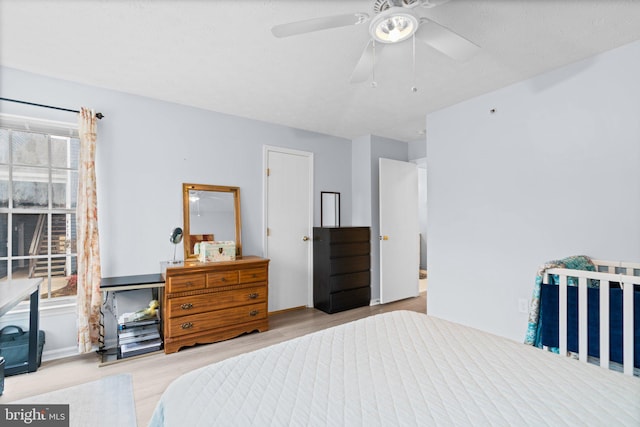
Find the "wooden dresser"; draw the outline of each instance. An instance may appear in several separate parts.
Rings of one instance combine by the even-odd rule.
[[[166,269],[162,309],[163,317],[164,350],[166,354],[178,351],[181,347],[214,342],[233,338],[244,333],[268,330],[268,259],[252,256],[245,256],[234,261],[203,263],[196,262]]]
[[[328,313],[332,313],[350,309],[370,304],[370,227],[315,227],[313,236],[314,290],[314,307]]]

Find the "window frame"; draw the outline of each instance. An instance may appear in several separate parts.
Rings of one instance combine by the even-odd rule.
[[[41,308],[46,309],[53,306],[67,305],[76,302],[77,294],[65,296],[52,297],[52,260],[58,259],[71,258],[77,267],[77,235],[72,241],[76,243],[70,252],[60,253],[54,253],[50,242],[48,242],[47,256],[18,256],[13,253],[13,240],[14,236],[13,225],[14,215],[37,214],[44,214],[47,222],[46,228],[49,236],[51,232],[52,220],[54,215],[71,214],[77,222],[77,199],[75,207],[71,208],[54,207],[54,177],[57,172],[76,173],[76,187],[70,190],[77,192],[80,156],[78,151],[78,158],[71,161],[67,167],[54,164],[52,145],[52,138],[72,139],[79,139],[78,127],[77,123],[55,121],[0,113],[0,128],[15,132],[25,132],[45,135],[47,146],[47,164],[34,166],[14,163],[10,138],[9,142],[9,159],[1,164],[7,167],[8,196],[8,207],[0,207],[0,215],[7,214],[7,256],[0,256],[0,263],[7,263],[7,280],[11,280],[15,271],[14,262],[18,260],[47,259],[47,274],[43,279],[40,290]],[[22,168],[36,168],[46,170],[47,182],[47,207],[22,207],[14,208],[13,203],[13,171],[15,167]],[[26,309],[23,305],[29,301],[20,303],[14,310],[19,311]],[[43,295],[43,287],[47,288]]]

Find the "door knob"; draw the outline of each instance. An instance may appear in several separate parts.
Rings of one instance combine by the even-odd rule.
[[[384,240],[387,241],[385,240],[389,240],[389,237],[387,235],[381,236],[383,235],[379,236],[379,240],[382,240],[380,241]]]
[[[307,241],[311,239],[307,236],[303,236],[302,239],[303,241]]]

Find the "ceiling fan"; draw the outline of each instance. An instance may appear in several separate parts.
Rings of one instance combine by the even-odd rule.
[[[272,28],[273,35],[279,38],[293,36],[311,32],[354,25],[358,25],[369,22],[369,33],[371,37],[364,50],[350,78],[350,83],[359,83],[365,81],[373,73],[377,54],[381,52],[384,46],[402,42],[412,38],[414,45],[414,56],[413,61],[415,74],[415,40],[417,39],[446,55],[457,60],[464,60],[470,57],[480,49],[477,45],[460,35],[428,18],[422,16],[417,12],[416,7],[433,8],[451,0],[375,0],[373,8],[374,17],[362,12],[323,17],[277,25]],[[375,77],[371,85],[376,86]],[[414,85],[413,92],[417,90]]]

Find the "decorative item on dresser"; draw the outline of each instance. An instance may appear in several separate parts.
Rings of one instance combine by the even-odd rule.
[[[313,255],[314,261],[314,307],[328,313],[333,313],[367,305],[370,303],[370,227],[314,227]]]
[[[163,311],[164,349],[166,354],[178,351],[181,347],[220,341],[236,337],[244,333],[268,331],[268,259],[252,256],[239,257],[234,261],[227,261],[204,263],[197,262],[187,263],[183,266],[168,266],[165,272],[165,285],[162,307]]]

